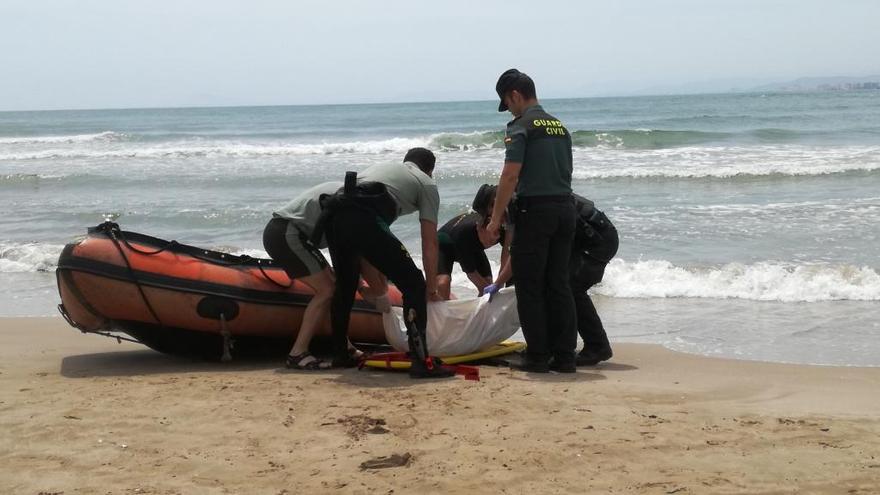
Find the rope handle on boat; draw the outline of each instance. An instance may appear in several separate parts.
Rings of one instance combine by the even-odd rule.
[[[263,260],[246,255],[230,255],[230,259],[217,260],[206,256],[201,256],[196,253],[186,253],[189,255],[201,261],[221,266],[242,265],[251,262],[255,262],[262,276],[268,281],[279,288],[288,289],[293,286],[293,281],[286,285],[276,281],[268,275],[263,266]],[[181,246],[181,244],[175,240],[168,241],[166,245],[156,250],[152,251],[143,250],[135,247],[128,242],[118,224],[109,222],[100,226],[113,240],[121,242],[129,249],[141,255],[150,256],[158,254],[174,247]],[[122,255],[131,272],[131,267],[127,259]]]
[[[114,224],[115,228],[113,227],[107,229],[110,237],[123,259],[128,270],[131,280],[137,288],[142,298],[150,313],[157,323],[162,327],[164,327],[164,325],[147,297],[140,283],[137,278],[128,258],[120,245],[120,241],[117,236],[117,233],[122,233],[118,226]],[[163,250],[167,249],[167,245]]]
[[[133,251],[139,254],[149,256],[155,255],[163,252],[179,244],[176,240],[172,240],[167,242],[167,244],[163,247],[154,251],[148,251],[139,249],[130,244],[124,236],[121,230],[117,230],[117,234],[122,243],[128,248]]]
[[[260,271],[264,278],[274,285],[283,289],[287,289],[291,288],[294,284],[292,278],[289,284],[285,285],[276,281],[269,276],[265,271],[262,264],[262,260],[254,258]]]

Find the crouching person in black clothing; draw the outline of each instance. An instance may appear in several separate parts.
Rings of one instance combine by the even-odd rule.
[[[488,286],[494,292],[510,278],[512,272],[510,268],[510,243],[512,236],[507,234],[510,227],[503,223],[498,240],[490,235],[486,228],[491,219],[492,209],[494,204],[497,186],[484,184],[477,193],[472,204],[472,212],[460,214],[447,222],[438,232],[439,247],[438,288],[443,299],[448,300],[452,298],[451,289],[452,274],[454,263],[458,262],[462,270],[477,289],[477,296],[482,295]],[[492,269],[485,251],[499,242],[502,246],[500,262],[502,274],[494,284]]]
[[[358,286],[362,257],[393,282],[403,294],[404,316],[412,362],[409,375],[414,378],[441,378],[451,376],[455,373],[442,368],[438,359],[430,357],[426,341],[427,299],[440,300],[436,282],[437,260],[437,223],[439,196],[436,185],[431,177],[435,162],[434,154],[423,148],[413,148],[407,154],[403,163],[393,163],[374,166],[362,171],[356,182],[353,175],[347,177],[343,192],[327,197],[322,203],[324,210],[321,224],[325,230],[327,242],[336,276],[336,286],[331,305],[331,321],[334,343],[334,366],[351,367],[357,364],[348,353],[347,334],[351,311]],[[389,227],[397,217],[419,211],[422,240],[423,262],[427,279],[415,265],[404,245],[394,236]]]
[[[577,224],[570,263],[570,282],[575,302],[577,318],[577,329],[585,345],[576,358],[576,365],[581,366],[593,366],[612,357],[612,350],[601,320],[587,292],[590,287],[602,281],[606,265],[617,253],[619,242],[617,230],[603,212],[595,208],[593,202],[574,193],[576,209],[578,213]]]

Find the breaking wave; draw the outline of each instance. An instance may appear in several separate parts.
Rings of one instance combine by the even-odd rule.
[[[791,264],[775,262],[764,262],[746,265],[735,263],[709,267],[681,267],[664,260],[650,260],[630,261],[615,259],[608,265],[603,282],[592,290],[599,294],[610,297],[629,298],[705,298],[787,302],[809,302],[843,300],[862,301],[880,301],[880,273],[875,269],[865,266],[814,264]],[[0,243],[0,273],[42,272],[54,270],[63,246],[49,243]],[[241,249],[229,246],[215,246],[211,249],[263,258],[268,257],[261,249]],[[457,272],[456,288],[461,296],[467,297],[472,290],[464,274]]]
[[[477,151],[503,148],[504,133],[499,131],[447,132],[411,137],[396,137],[374,140],[363,140],[344,142],[294,142],[250,135],[247,139],[219,139],[215,136],[189,136],[183,139],[178,136],[156,141],[154,136],[134,136],[124,133],[107,131],[94,134],[51,136],[0,137],[0,145],[5,149],[0,155],[0,160],[29,160],[95,158],[145,158],[168,157],[306,155],[337,154],[378,154],[404,151],[414,146],[422,146],[441,151]],[[711,132],[691,130],[620,129],[616,130],[578,130],[571,133],[574,148],[588,149],[592,148],[622,150],[664,150],[704,145],[718,146],[747,143],[751,144],[788,143],[813,133],[781,129],[758,129],[739,133]]]
[[[603,282],[594,289],[596,293],[611,297],[634,298],[708,298],[725,299],[732,298],[761,301],[796,302],[809,302],[843,300],[864,301],[880,301],[880,274],[873,268],[848,265],[796,264],[765,262],[746,265],[735,263],[714,267],[680,267],[663,260],[628,261],[617,259],[608,264]]]
[[[57,266],[57,262],[64,245],[37,243],[0,243],[0,273],[43,272],[54,270]]]
[[[129,136],[127,134],[110,131],[106,131],[102,133],[70,135],[42,136],[22,136],[0,137],[0,145],[27,144],[35,144],[48,143],[46,144],[82,143],[94,141],[101,141],[105,142],[112,141],[123,140]]]

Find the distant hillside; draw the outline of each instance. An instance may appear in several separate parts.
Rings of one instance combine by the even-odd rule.
[[[754,87],[752,91],[828,91],[851,90],[880,89],[880,75],[872,75],[874,76],[852,77],[845,76],[835,77],[805,77],[782,83],[775,83]]]

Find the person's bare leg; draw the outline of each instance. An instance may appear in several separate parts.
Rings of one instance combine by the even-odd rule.
[[[303,354],[309,350],[309,345],[319,325],[328,313],[334,290],[334,284],[332,273],[329,267],[315,274],[297,279],[313,289],[315,294],[308,304],[304,312],[301,326],[294,344],[289,355],[295,356]]]
[[[376,268],[364,259],[360,259],[361,277],[367,286],[361,285],[359,291],[362,297],[371,303],[376,304],[376,299],[387,295],[388,287],[387,278]],[[358,348],[349,340],[348,345],[349,353],[357,359],[364,355]]]

